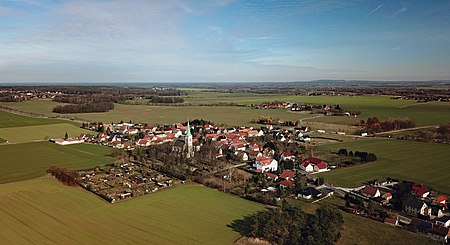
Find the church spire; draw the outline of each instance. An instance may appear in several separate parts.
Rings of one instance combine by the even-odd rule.
[[[192,135],[190,129],[190,125],[189,120],[188,118],[186,134],[187,144],[187,158],[192,158],[194,155],[193,142]]]
[[[190,125],[189,120],[188,118],[187,126],[186,137],[192,137],[192,135],[190,129]]]

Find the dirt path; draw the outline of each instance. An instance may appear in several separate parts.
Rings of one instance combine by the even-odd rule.
[[[384,135],[388,134],[401,132],[408,131],[412,131],[420,129],[437,128],[440,126],[438,125],[429,125],[427,126],[422,126],[411,128],[402,129],[389,131],[379,133],[375,133],[375,136]]]

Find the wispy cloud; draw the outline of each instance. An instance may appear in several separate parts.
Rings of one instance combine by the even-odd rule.
[[[219,35],[223,35],[223,29],[221,27],[217,26],[209,26],[208,28],[215,33]]]
[[[408,8],[404,6],[405,7],[402,7],[396,10],[394,13],[387,17],[388,18],[394,18],[398,16],[404,12],[408,10]]]
[[[374,9],[365,16],[367,17],[379,10],[380,8],[384,6],[384,2],[383,4],[381,4]]]

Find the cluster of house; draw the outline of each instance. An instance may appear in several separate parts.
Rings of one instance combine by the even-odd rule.
[[[424,233],[431,238],[443,242],[448,242],[450,234],[450,217],[448,214],[448,208],[447,197],[440,195],[432,195],[428,186],[424,184],[407,182],[407,187],[411,192],[411,197],[407,199],[403,205],[402,214],[392,218],[386,218],[384,221],[385,223],[403,227],[411,231]],[[386,181],[375,185],[367,185],[358,192],[352,192],[353,197],[365,199],[379,204],[383,206],[392,207],[390,203],[393,198],[393,192],[395,196],[397,182],[392,182]]]
[[[168,187],[172,185],[172,179],[144,165],[143,165],[130,162],[118,165],[108,165],[89,170],[77,171],[81,178],[81,186],[103,198],[109,202],[113,203],[118,200],[125,199],[154,192],[162,188]]]
[[[55,98],[55,96],[63,93],[59,92],[41,91],[24,90],[2,89],[1,91],[0,89],[0,93],[7,94],[12,98],[20,101],[25,100],[29,100],[33,98],[44,98],[42,99],[49,98]]]
[[[314,178],[309,178],[304,175],[299,175],[297,171],[293,170],[284,170],[278,175],[274,173],[266,172],[264,173],[264,177],[268,179],[273,181],[274,184],[279,184],[280,188],[295,187],[296,178],[301,178],[297,180],[308,185],[309,182],[314,182]],[[333,190],[325,186],[317,187],[312,184],[300,190],[295,194],[295,198],[314,199],[321,198],[325,198],[330,196],[334,194]],[[261,190],[262,192],[277,191],[277,187],[271,186]]]

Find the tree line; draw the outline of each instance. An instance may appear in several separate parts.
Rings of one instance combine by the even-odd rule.
[[[284,200],[281,208],[271,208],[257,213],[243,220],[235,220],[230,226],[236,230],[240,231],[242,235],[259,238],[263,239],[277,245],[305,244],[310,245],[331,245],[336,243],[341,237],[340,230],[344,222],[343,218],[340,212],[325,206],[321,206],[316,210],[314,214],[309,214],[301,210],[299,207],[291,205]]]
[[[150,99],[149,103],[182,103],[184,102],[184,98],[178,97],[168,97],[152,96]]]
[[[95,103],[77,104],[61,105],[54,107],[52,111],[55,113],[67,114],[70,113],[83,113],[102,112],[106,112],[110,110],[114,109],[114,103],[112,102],[99,102]]]
[[[360,159],[360,162],[370,162],[375,161],[377,160],[377,156],[373,153],[364,152],[356,151],[353,154],[353,151],[349,151],[346,149],[340,149],[337,153],[338,155],[343,156],[348,156],[358,158]]]
[[[397,130],[415,127],[415,122],[411,120],[408,118],[390,118],[386,120],[382,121],[381,121],[376,117],[372,117],[374,118],[369,117],[366,121],[362,120],[360,122],[360,126],[363,126],[364,129],[360,132],[375,133],[384,132],[388,131]]]
[[[80,183],[79,179],[79,175],[75,172],[71,170],[64,168],[56,166],[52,166],[46,171],[49,173],[61,182],[66,185],[73,186],[78,186]]]

